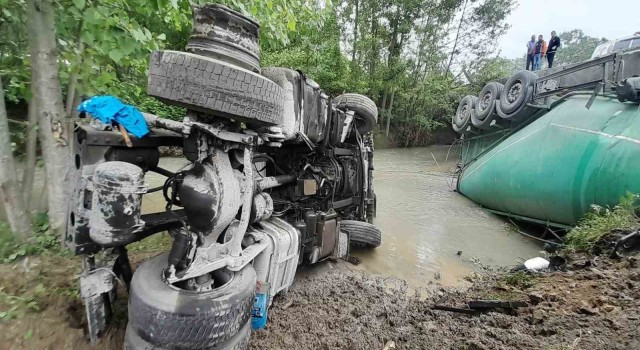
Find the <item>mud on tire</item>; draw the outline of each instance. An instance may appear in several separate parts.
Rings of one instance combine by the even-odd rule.
[[[147,91],[149,95],[156,97],[167,103],[210,114],[237,119],[259,125],[277,125],[282,123],[284,107],[284,90],[275,83],[260,75],[245,69],[211,58],[190,53],[173,51],[156,51],[151,55],[150,62]]]
[[[129,323],[141,338],[154,345],[161,345],[169,348],[192,349],[199,349],[211,347],[221,343],[233,336],[249,321],[255,292],[256,274],[251,264],[240,271],[233,273],[233,277],[225,284],[210,291],[202,292],[188,291],[166,284],[161,277],[167,262],[168,252],[143,263],[135,272],[132,279],[129,301]]]
[[[236,334],[224,342],[214,346],[203,349],[201,350],[243,350],[247,348],[250,340],[251,332],[251,321],[249,320]],[[129,322],[126,328],[124,343],[124,350],[169,350],[165,347],[156,346],[142,339],[138,333],[133,328]]]
[[[336,108],[352,110],[355,114],[356,120],[356,126],[361,135],[373,130],[377,122],[378,111],[377,107],[373,101],[367,97],[363,95],[352,93],[347,93],[337,96],[334,100]]]
[[[381,231],[375,226],[370,223],[352,220],[342,220],[340,223],[341,230],[349,231],[350,237],[350,241],[352,245],[363,247],[379,247],[381,244]]]

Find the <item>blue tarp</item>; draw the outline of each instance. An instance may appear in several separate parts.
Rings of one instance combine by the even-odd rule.
[[[139,138],[146,136],[150,132],[145,120],[141,113],[133,106],[124,104],[117,97],[105,95],[103,96],[95,96],[83,102],[78,106],[77,111],[81,113],[83,112],[87,113],[108,125],[113,125],[114,122],[121,125],[130,133]]]

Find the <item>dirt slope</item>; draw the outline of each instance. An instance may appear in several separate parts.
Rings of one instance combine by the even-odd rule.
[[[378,277],[350,270],[348,264],[328,262],[319,267],[302,269],[288,295],[275,299],[267,329],[253,333],[250,349],[382,349],[393,342],[396,349],[640,349],[638,334],[640,327],[640,270],[636,259],[611,260],[597,259],[587,268],[579,261],[569,265],[574,271],[543,274],[532,278],[522,275],[505,279],[504,274],[492,274],[476,278],[471,288],[465,291],[437,288],[429,292],[410,290],[404,281]],[[30,258],[28,262],[0,266],[0,316],[7,311],[11,316],[0,317],[0,349],[75,349],[90,348],[85,338],[83,312],[77,293],[75,275],[79,270],[78,258],[48,256]],[[481,314],[475,316],[432,310],[434,303],[460,307],[474,299],[496,299],[525,300],[530,304],[513,315],[497,312]],[[97,345],[96,349],[121,349],[126,321],[126,302],[124,298],[115,308],[116,316],[112,326]],[[133,255],[136,262],[150,253]]]

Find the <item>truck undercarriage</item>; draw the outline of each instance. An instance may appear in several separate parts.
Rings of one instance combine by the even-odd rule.
[[[381,232],[370,223],[375,214],[375,196],[372,185],[373,155],[372,129],[378,116],[375,104],[363,95],[344,94],[332,99],[303,73],[284,68],[259,68],[258,23],[220,5],[194,6],[194,27],[186,52],[170,51],[153,52],[150,61],[148,93],[169,104],[187,107],[183,121],[166,120],[150,114],[143,115],[152,132],[140,139],[108,129],[108,125],[78,124],[73,139],[74,168],[69,179],[71,192],[65,243],[85,260],[80,283],[92,341],[105,329],[115,295],[116,280],[121,279],[129,290],[129,321],[125,343],[131,349],[154,347],[177,349],[239,349],[247,346],[252,322],[258,327],[266,321],[266,312],[273,297],[291,286],[298,265],[347,256],[350,244],[377,247],[381,241]],[[126,245],[167,230],[173,239],[170,251],[142,263],[133,274],[127,255]],[[159,167],[160,146],[179,146],[189,164],[175,172]],[[142,196],[161,191],[166,201],[166,211],[142,214]],[[145,175],[151,171],[167,178],[162,186],[150,189],[145,183]]]

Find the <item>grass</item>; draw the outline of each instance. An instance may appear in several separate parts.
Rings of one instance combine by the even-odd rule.
[[[60,237],[50,229],[46,213],[40,213],[33,216],[33,235],[28,238],[23,240],[14,235],[6,222],[0,222],[0,263],[13,263],[27,256],[34,255],[38,255],[48,253],[62,254],[64,252],[61,248],[60,243]]]
[[[595,246],[614,230],[632,230],[640,227],[640,219],[637,214],[640,207],[640,196],[630,193],[621,199],[620,203],[613,208],[606,208],[594,205],[591,211],[586,214],[579,222],[577,226],[570,231],[567,236],[565,242],[569,249],[575,251],[583,251],[592,252]]]
[[[505,283],[509,285],[523,289],[531,288],[535,283],[532,276],[523,271],[520,271],[509,275],[504,278]]]

